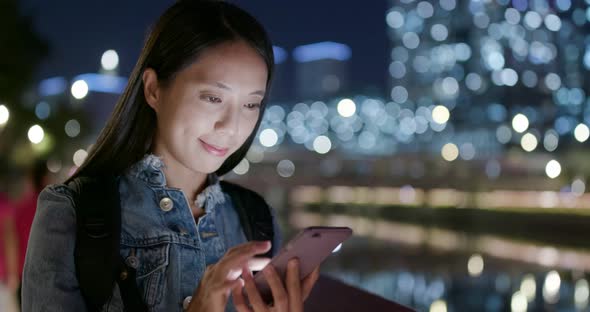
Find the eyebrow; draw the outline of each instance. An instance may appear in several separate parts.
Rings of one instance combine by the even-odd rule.
[[[219,88],[227,90],[232,90],[230,87],[220,82],[215,82],[213,85]],[[251,93],[249,94],[252,95],[258,95],[264,98],[265,92],[264,90],[258,90]]]

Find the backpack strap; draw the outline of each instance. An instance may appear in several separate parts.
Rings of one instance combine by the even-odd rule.
[[[121,212],[117,178],[110,176],[90,177],[79,177],[70,182],[67,186],[74,192],[74,203],[77,223],[76,244],[74,253],[77,276],[81,292],[85,299],[89,311],[100,311],[112,295],[115,282],[119,283],[119,287],[124,305],[126,311],[147,311],[147,307],[143,303],[135,282],[135,270],[127,267],[119,253],[120,248]]]
[[[236,184],[225,181],[219,181],[220,185],[223,191],[229,195],[240,220],[244,233],[248,241],[261,241],[268,240],[272,242],[274,237],[273,220],[271,209],[262,196],[253,191]],[[268,257],[272,257],[274,250],[280,246],[274,246],[263,256]]]

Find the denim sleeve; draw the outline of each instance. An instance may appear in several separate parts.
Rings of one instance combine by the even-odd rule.
[[[47,187],[39,196],[37,208],[30,235],[23,274],[22,297],[22,311],[26,312],[47,311],[86,311],[85,304],[79,288],[75,272],[74,253],[76,234],[76,217],[71,195],[68,189],[62,185]]]

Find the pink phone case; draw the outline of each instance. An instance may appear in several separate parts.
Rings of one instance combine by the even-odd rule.
[[[347,227],[316,227],[305,228],[293,238],[290,242],[286,244],[270,262],[281,277],[284,282],[286,278],[287,264],[290,259],[297,257],[300,262],[300,279],[304,278],[309,274],[334,251],[336,247],[352,235],[352,230]],[[265,302],[272,302],[272,294],[269,286],[262,272],[257,272],[254,277],[257,288]]]

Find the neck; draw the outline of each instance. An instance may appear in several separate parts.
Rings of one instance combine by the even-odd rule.
[[[196,200],[197,195],[201,193],[206,186],[207,180],[207,175],[202,173],[195,172],[181,165],[177,166],[167,166],[162,169],[166,177],[167,185],[170,187],[181,189],[191,204]]]
[[[192,206],[196,199],[197,195],[203,191],[206,186],[207,180],[207,173],[196,172],[185,166],[170,154],[165,152],[159,153],[155,150],[155,154],[163,158],[164,165],[162,169],[166,178],[167,185],[168,187],[177,188],[183,191],[184,195]]]

